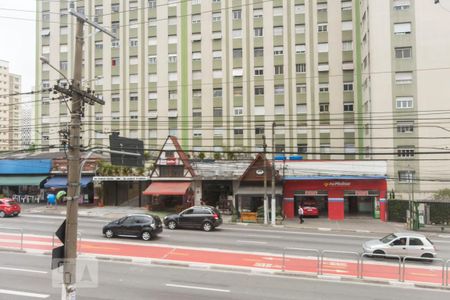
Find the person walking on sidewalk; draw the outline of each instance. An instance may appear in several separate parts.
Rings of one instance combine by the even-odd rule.
[[[298,212],[299,220],[300,224],[304,223],[304,222],[303,218],[304,212],[303,208],[300,206],[299,205]]]

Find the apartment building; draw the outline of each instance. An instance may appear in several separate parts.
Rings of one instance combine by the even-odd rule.
[[[9,72],[9,61],[0,60],[0,151],[11,151],[20,149],[21,144],[20,139],[20,95],[13,95],[21,92],[21,76]]]
[[[411,181],[412,176],[433,179],[433,166],[442,168],[442,161],[429,161],[428,158],[445,158],[445,155],[422,156],[418,153],[446,148],[447,126],[437,124],[432,119],[444,117],[437,114],[448,106],[445,97],[448,86],[444,82],[449,70],[441,66],[448,66],[448,12],[431,1],[397,0],[194,0],[190,1],[168,0],[92,0],[76,2],[75,9],[113,31],[119,37],[116,41],[86,25],[85,31],[83,82],[102,96],[106,104],[85,107],[82,130],[83,144],[107,144],[109,132],[118,132],[123,136],[142,139],[148,150],[159,150],[168,135],[176,136],[187,153],[194,157],[202,152],[212,157],[214,152],[226,156],[230,150],[235,156],[248,156],[263,149],[264,137],[269,152],[299,154],[309,159],[389,159],[390,189],[404,191],[407,198],[410,186],[424,197],[443,186],[440,181]],[[68,13],[71,3],[63,1],[37,1],[37,55],[44,56],[70,79],[73,72],[75,18]],[[42,146],[59,144],[58,131],[69,123],[68,104],[44,94],[39,96],[35,112],[36,125],[41,129]],[[54,85],[61,76],[47,65],[37,62],[36,85],[45,88]]]
[[[449,3],[436,4],[432,1],[406,0],[380,1],[363,0],[359,9],[361,24],[361,32],[356,39],[361,40],[362,61],[361,91],[363,102],[362,108],[364,117],[361,144],[367,152],[366,158],[381,158],[370,153],[393,151],[394,155],[385,157],[390,160],[389,167],[390,186],[395,189],[397,198],[406,199],[414,198],[419,200],[431,198],[431,194],[437,190],[447,187],[450,178],[448,168],[448,152],[450,133],[449,119],[450,113],[450,103],[448,99],[450,88],[448,81],[450,77],[450,40]]]
[[[83,140],[105,144],[108,132],[117,131],[123,136],[143,139],[148,149],[158,149],[169,134],[177,136],[184,149],[200,153],[232,151],[239,153],[262,151],[264,134],[270,151],[283,152],[301,153],[310,158],[355,158],[354,92],[353,11],[351,1],[258,0],[240,1],[211,0],[177,1],[170,0],[128,1],[77,1],[77,10],[112,30],[120,39],[114,40],[85,26],[84,71],[85,86],[89,86],[100,94],[106,102],[105,106],[86,107],[83,126]],[[52,64],[71,77],[73,65],[74,33],[75,18],[68,14],[69,2],[38,1],[38,11],[42,13],[38,25],[38,54],[48,57]],[[43,128],[43,145],[57,144],[59,129],[51,124],[66,126],[68,120],[67,107],[60,101],[53,101],[45,94],[36,109],[36,118]],[[37,85],[45,88],[55,84],[60,75],[45,65],[37,63]],[[272,143],[272,122],[276,124]]]

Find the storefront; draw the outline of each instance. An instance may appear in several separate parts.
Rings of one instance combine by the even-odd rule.
[[[143,195],[150,196],[150,200],[148,204],[150,210],[172,210],[179,211],[185,208],[192,206],[194,203],[194,194],[191,185],[190,181],[159,182],[158,182],[157,181],[151,183],[143,193]]]
[[[342,220],[347,216],[369,216],[386,221],[387,217],[386,201],[387,185],[386,176],[312,176],[310,177],[286,177],[284,184],[284,197],[283,206],[286,217],[293,218],[297,215],[297,210],[299,205],[303,206],[305,202],[315,202],[320,211],[320,216],[327,217],[331,220]]]
[[[94,201],[93,178],[92,176],[82,176],[80,182],[80,193],[79,204],[93,204]],[[62,190],[67,192],[67,176],[56,176],[46,180],[48,181],[44,184],[44,188],[49,192],[50,190],[54,193]]]

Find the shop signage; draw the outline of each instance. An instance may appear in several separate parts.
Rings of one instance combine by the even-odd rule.
[[[350,182],[342,181],[334,181],[330,182],[325,182],[324,185],[326,187],[337,187],[346,186],[350,186],[351,184]]]
[[[307,190],[306,192],[305,190],[305,195],[312,196],[318,195],[318,191],[312,190]]]
[[[369,195],[369,191],[355,191],[355,195],[358,196],[367,196]]]
[[[92,178],[94,182],[109,181],[149,181],[150,179],[150,177],[146,176],[96,176]]]
[[[256,172],[257,175],[263,175],[264,174],[264,170],[262,169],[257,169]]]

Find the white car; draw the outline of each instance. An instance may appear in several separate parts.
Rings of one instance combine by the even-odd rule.
[[[432,242],[428,238],[421,234],[405,232],[401,232],[399,233],[393,233],[380,239],[370,240],[363,243],[363,249],[364,253],[387,255],[394,255],[402,257],[409,256],[416,257],[431,258],[436,257],[436,250]]]

